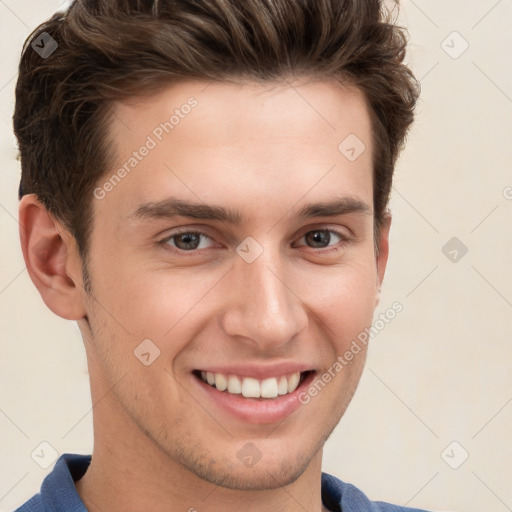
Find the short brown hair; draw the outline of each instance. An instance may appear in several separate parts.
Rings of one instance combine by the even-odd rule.
[[[92,199],[94,187],[113,165],[114,152],[108,142],[108,126],[111,103],[134,95],[155,92],[175,81],[186,79],[225,81],[274,81],[296,76],[337,80],[357,87],[363,92],[369,108],[372,124],[375,240],[379,239],[392,184],[395,162],[404,144],[419,93],[419,84],[404,62],[407,41],[406,30],[392,22],[391,13],[380,0],[75,0],[67,11],[57,13],[32,32],[25,42],[19,69],[14,116],[14,129],[18,140],[22,171],[20,194],[35,193],[50,213],[60,220],[75,237],[82,260],[86,261],[89,237],[92,227]],[[44,58],[32,46],[46,31],[59,45],[52,54]]]

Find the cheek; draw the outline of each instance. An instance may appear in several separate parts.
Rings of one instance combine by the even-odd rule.
[[[211,293],[227,270],[205,269],[201,271],[188,268],[177,269],[164,266],[149,268],[143,263],[127,258],[123,261],[119,258],[116,265],[112,265],[108,256],[103,259],[97,257],[92,279],[95,295],[100,306],[95,312],[112,335],[116,335],[116,345],[124,347],[128,345],[133,349],[145,339],[151,339],[169,358],[171,350],[175,355],[186,345],[201,322],[198,318],[206,318],[208,314],[214,314],[213,304],[215,293]]]
[[[309,279],[302,279],[302,284],[297,290],[297,295],[304,298],[305,302],[332,331],[336,333],[356,334],[370,324],[372,320],[377,290],[375,263],[369,258],[365,263],[363,255],[359,261],[354,261],[349,264],[320,270],[312,270]]]

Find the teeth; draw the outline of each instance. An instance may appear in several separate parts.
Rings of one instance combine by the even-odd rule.
[[[261,389],[260,384],[258,380],[253,378],[244,378],[242,382],[242,395],[247,398],[249,397],[258,398],[262,395],[260,393]]]
[[[215,374],[215,385],[218,390],[223,391],[227,389],[227,378],[222,374],[217,374],[219,373]]]
[[[242,384],[240,380],[237,376],[231,375],[229,375],[228,380],[228,392],[234,394],[240,394],[242,391]]]
[[[296,372],[286,376],[274,377],[268,378],[261,381],[251,377],[242,378],[235,375],[228,375],[217,373],[201,371],[201,379],[210,385],[215,387],[220,391],[225,391],[232,394],[240,394],[247,398],[275,398],[281,395],[285,395],[296,390],[300,382],[301,372]]]
[[[288,393],[290,393],[294,391],[298,386],[300,378],[300,373],[294,373],[289,377],[288,382]]]
[[[284,395],[288,393],[288,382],[286,377],[285,376],[281,376],[283,377],[280,377],[278,385],[278,394],[280,395]]]
[[[261,381],[261,397],[268,398],[278,397],[278,386],[276,378],[269,378]]]

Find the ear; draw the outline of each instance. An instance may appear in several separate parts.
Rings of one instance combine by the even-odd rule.
[[[23,255],[29,275],[49,309],[60,317],[71,320],[77,320],[86,316],[86,311],[83,305],[83,301],[85,293],[82,286],[81,263],[74,238],[46,209],[34,194],[28,194],[22,197],[19,208],[20,236]]]
[[[378,255],[376,259],[377,275],[377,290],[375,306],[376,308],[380,300],[380,292],[387,264],[389,252],[389,234],[392,218],[390,210],[386,210],[384,217],[384,222],[380,231],[380,239],[377,241],[379,249]]]

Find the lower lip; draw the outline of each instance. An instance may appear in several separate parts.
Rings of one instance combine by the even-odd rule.
[[[248,423],[257,424],[269,424],[281,421],[298,409],[302,405],[298,398],[300,394],[313,380],[315,376],[315,372],[311,372],[300,384],[295,391],[286,395],[282,395],[275,398],[267,399],[245,398],[240,394],[232,394],[225,391],[220,391],[206,383],[196,376],[192,375],[193,378],[209,399],[212,402],[218,407],[238,419]]]

